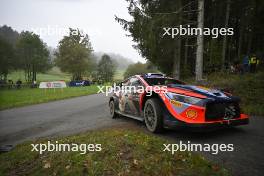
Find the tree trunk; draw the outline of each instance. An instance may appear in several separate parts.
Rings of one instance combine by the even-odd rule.
[[[203,52],[204,46],[203,42],[204,38],[203,34],[197,36],[197,43],[196,60],[196,81],[198,81],[202,80],[203,72]],[[198,23],[198,28],[201,28],[203,32],[204,24],[204,0],[198,0],[198,8],[199,12],[198,13],[198,17],[197,21]]]
[[[173,77],[177,79],[180,79],[180,67],[181,51],[181,38],[179,35],[176,39],[175,44],[174,53],[173,70]],[[178,24],[176,25],[180,25],[182,20],[181,17],[182,19],[181,13],[179,13],[176,18],[177,18],[177,19]],[[177,1],[177,7],[179,7],[179,9],[182,5],[181,0],[177,0],[176,3]]]
[[[180,79],[180,65],[181,49],[181,39],[179,38],[177,38],[177,40],[175,44],[174,56],[173,69],[173,77],[177,79]]]
[[[240,58],[241,56],[241,51],[243,40],[243,32],[244,28],[243,30],[243,25],[241,25],[240,30],[239,36],[238,47],[237,58]]]
[[[32,73],[32,80],[31,78],[32,84],[35,80],[36,82],[36,73],[35,66],[33,64]]]
[[[185,40],[184,57],[184,63],[183,68],[185,73],[187,73],[188,69],[187,64],[188,64],[188,60],[189,46],[188,47],[189,41],[189,37],[187,36]],[[188,13],[187,18],[187,20],[191,20],[191,13]],[[188,7],[188,11],[191,11],[192,9],[190,5]]]
[[[184,61],[184,69],[187,69],[188,59],[188,48],[189,50],[188,46],[188,42],[189,44],[188,40],[188,36],[185,41],[185,48]]]
[[[32,82],[36,81],[36,71],[33,71],[33,75],[32,79],[33,77]]]
[[[248,40],[247,51],[247,55],[250,55],[251,51],[252,41],[252,33],[251,31],[248,35]]]
[[[226,52],[227,42],[227,35],[225,35],[223,39],[222,55],[222,69],[224,69],[225,65]],[[225,28],[227,28],[229,23],[230,9],[231,0],[227,0],[226,14],[225,19]]]

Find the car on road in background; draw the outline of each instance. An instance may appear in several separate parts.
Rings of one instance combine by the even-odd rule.
[[[86,86],[90,86],[91,84],[92,83],[88,80],[77,80],[73,81],[70,81],[69,83],[69,87],[75,87]]]
[[[152,73],[147,73],[149,74],[136,75],[129,78],[120,83],[118,89],[115,86],[109,100],[110,116],[114,118],[120,115],[125,116],[145,122],[147,129],[152,132],[159,132],[166,128],[193,127],[205,128],[244,125],[249,123],[249,119],[248,115],[242,113],[239,105],[240,99],[226,92],[201,86],[187,85],[183,82],[173,78],[167,77],[162,74]]]

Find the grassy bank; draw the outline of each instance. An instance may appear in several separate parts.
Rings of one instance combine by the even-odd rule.
[[[83,134],[81,135],[51,140],[53,144],[56,140],[60,143],[68,144],[67,143],[87,144],[96,143],[102,145],[102,151],[98,152],[91,152],[82,155],[80,152],[45,152],[41,155],[35,151],[31,152],[32,147],[30,142],[19,145],[13,150],[7,153],[0,154],[0,175],[109,175],[131,176],[144,175],[176,175],[228,175],[227,171],[219,166],[211,163],[202,158],[200,155],[188,152],[177,152],[173,155],[163,151],[163,143],[172,143],[172,141],[168,141],[152,135],[148,135],[143,133],[130,130],[118,129],[111,129]],[[48,143],[44,140],[39,141],[34,141],[34,143]]]
[[[50,101],[63,99],[73,97],[81,96],[98,93],[98,89],[96,85],[91,85],[93,86],[83,87],[69,87],[62,89],[45,89],[47,90],[37,88],[33,89],[28,88],[17,90],[16,89],[12,90],[0,90],[0,109],[5,109],[15,107],[46,102]]]
[[[245,113],[252,115],[257,115],[264,116],[264,72],[259,72],[255,74],[236,75],[232,74],[218,73],[212,74],[208,76],[208,82],[211,87],[223,88],[228,90],[235,95],[240,97],[242,101],[241,103],[242,109]]]

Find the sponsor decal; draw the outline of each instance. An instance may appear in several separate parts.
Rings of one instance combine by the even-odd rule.
[[[195,110],[191,110],[193,109],[189,110],[186,112],[187,117],[193,119],[197,117],[197,111]]]
[[[171,104],[173,104],[175,106],[180,108],[181,106],[182,108],[182,103],[179,102],[174,100],[170,100]]]

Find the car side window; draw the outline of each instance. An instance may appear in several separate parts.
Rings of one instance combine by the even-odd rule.
[[[132,77],[131,79],[130,77],[131,86],[136,86],[134,87],[142,86],[142,85],[141,81],[137,78],[136,77]]]
[[[123,83],[122,81],[122,86],[129,86],[130,84],[130,79],[125,80]]]

